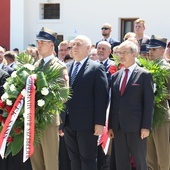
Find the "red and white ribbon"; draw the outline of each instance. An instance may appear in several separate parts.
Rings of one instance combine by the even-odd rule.
[[[105,154],[105,156],[108,152],[110,141],[110,139],[108,135],[108,121],[109,113],[110,103],[109,105],[106,112],[106,120],[103,132],[99,137],[98,140],[98,145],[101,145],[103,150]]]
[[[6,147],[7,140],[9,136],[11,130],[19,114],[21,109],[23,106],[23,97],[21,93],[17,98],[7,118],[4,125],[2,130],[0,134],[0,154],[2,158],[4,158],[4,154]]]
[[[23,162],[24,162],[33,154],[34,150],[34,143],[35,125],[35,91],[36,88],[34,84],[35,84],[35,79],[37,78],[33,75],[32,75],[27,78],[26,87],[25,105],[24,118],[24,140],[23,157]]]

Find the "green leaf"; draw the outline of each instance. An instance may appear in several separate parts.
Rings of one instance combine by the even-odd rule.
[[[24,138],[23,140],[23,134],[19,134],[21,135],[17,135],[17,137],[15,137],[13,142],[12,143],[12,148],[11,146],[12,152],[12,156],[16,155],[22,148],[23,146],[23,142]]]
[[[5,154],[5,158],[10,154],[12,150],[11,149],[12,144],[10,143],[9,143],[6,150]]]

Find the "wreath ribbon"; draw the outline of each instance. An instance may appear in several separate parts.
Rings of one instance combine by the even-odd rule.
[[[23,157],[23,162],[24,162],[33,154],[34,150],[34,145],[35,125],[35,96],[36,88],[34,84],[36,79],[35,75],[29,75],[26,82],[26,92],[24,110],[24,138]],[[20,93],[15,102],[6,120],[0,135],[0,154],[2,158],[4,158],[4,154],[7,142],[7,140],[14,124],[23,106],[24,100],[24,98],[22,94]]]
[[[23,97],[21,93],[17,98],[17,99],[14,104],[5,122],[2,130],[0,134],[0,154],[2,158],[4,158],[4,154],[6,146],[7,140],[9,136],[11,130],[18,116],[23,105]]]

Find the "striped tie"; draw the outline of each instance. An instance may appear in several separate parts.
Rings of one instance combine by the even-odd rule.
[[[78,72],[78,67],[79,69],[80,62],[76,62],[76,64],[74,65],[76,65],[72,74],[71,79],[71,87],[73,84],[75,79]]]

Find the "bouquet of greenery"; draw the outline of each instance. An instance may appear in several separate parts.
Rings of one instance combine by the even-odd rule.
[[[164,67],[160,65],[157,62],[148,60],[141,57],[138,58],[138,59],[141,66],[147,69],[152,75],[154,83],[154,87],[155,99],[154,98],[155,105],[153,118],[153,122],[152,127],[155,128],[159,126],[165,119],[165,114],[166,109],[162,103],[163,101],[167,99],[168,94],[167,92],[167,88],[166,84],[168,80],[169,77],[170,79],[170,72],[169,67],[164,66]]]
[[[0,136],[2,139],[2,134],[6,121],[8,121],[11,129],[8,136],[6,146],[5,156],[6,158],[11,151],[13,156],[16,154],[22,149],[24,141],[24,129],[25,127],[24,120],[26,116],[25,114],[26,107],[32,107],[31,112],[35,112],[30,119],[34,119],[34,124],[29,126],[35,126],[35,141],[32,143],[40,142],[42,136],[42,132],[48,125],[52,123],[56,114],[61,112],[64,107],[64,103],[69,97],[69,88],[63,86],[65,80],[61,78],[60,73],[60,67],[51,67],[47,70],[43,70],[43,72],[35,67],[34,68],[33,62],[34,62],[31,56],[22,52],[18,57],[18,66],[17,70],[13,72],[4,85],[5,92],[2,96],[0,102],[0,109],[4,111],[0,116],[0,132],[1,132]],[[9,116],[13,117],[16,112],[19,114],[13,119],[15,119],[12,126],[10,124],[12,119],[8,120]],[[27,84],[29,85],[28,78],[31,78],[33,81],[31,88],[26,88]],[[28,96],[28,92],[33,91],[33,95]],[[26,96],[28,97],[27,105],[25,108],[26,102]],[[17,100],[21,102],[17,103]],[[30,123],[30,120],[27,122]],[[31,103],[29,99],[32,101]]]

